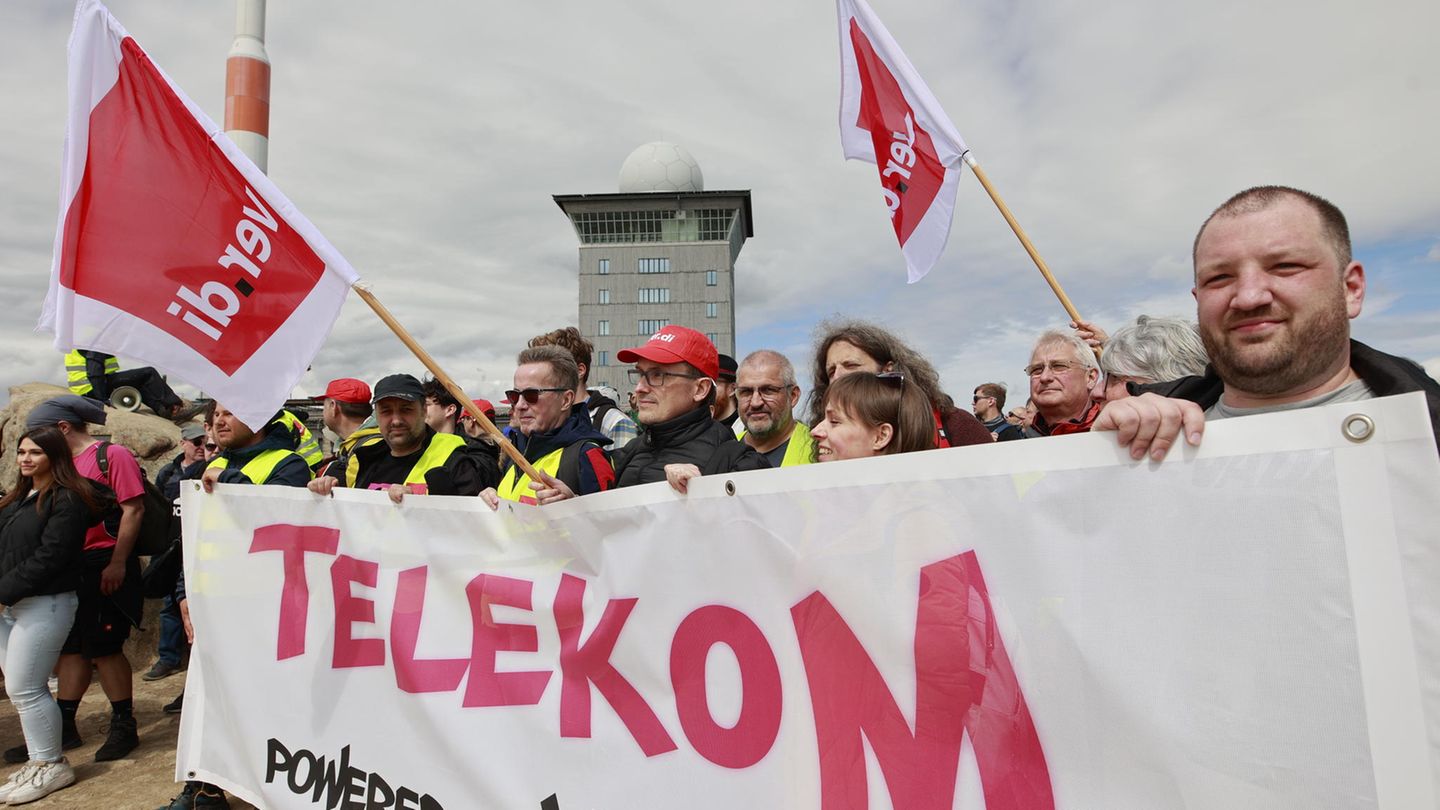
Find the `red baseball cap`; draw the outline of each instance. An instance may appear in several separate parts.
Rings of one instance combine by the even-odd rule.
[[[616,356],[621,363],[633,363],[642,359],[663,364],[687,362],[707,377],[716,378],[719,373],[718,352],[712,342],[701,333],[687,327],[671,325],[663,328],[650,337],[646,344],[640,347],[620,350]]]
[[[350,378],[341,378],[330,381],[323,395],[313,398],[317,400],[332,399],[342,402],[368,404],[371,400],[371,390],[369,385],[361,380]]]
[[[473,403],[485,416],[493,422],[496,417],[496,410],[494,406],[489,400],[483,399],[474,399]]]

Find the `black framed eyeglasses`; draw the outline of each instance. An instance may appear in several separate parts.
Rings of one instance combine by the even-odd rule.
[[[905,379],[904,373],[899,371],[887,371],[874,374],[876,379],[884,383],[903,390]]]
[[[757,393],[763,400],[772,402],[777,400],[794,387],[789,385],[783,386],[776,386],[769,385],[757,387],[737,387],[734,393],[739,402],[749,402]]]
[[[547,392],[564,392],[572,389],[561,387],[549,387],[545,388],[528,388],[521,390],[510,389],[505,392],[506,402],[514,406],[522,397],[528,404],[535,404],[539,399],[541,394]]]
[[[698,375],[664,371],[659,369],[651,369],[647,371],[643,371],[637,368],[632,368],[627,371],[631,385],[637,385],[642,379],[651,388],[663,387],[670,377],[686,379],[703,379],[702,375]]]

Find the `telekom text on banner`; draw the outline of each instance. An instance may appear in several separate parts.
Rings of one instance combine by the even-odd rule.
[[[136,357],[172,373],[222,401],[247,424],[260,425],[284,402],[323,342],[358,274],[287,198],[164,73],[98,0],[79,0],[69,47],[70,107],[62,165],[61,203],[50,287],[39,328],[53,330],[57,349],[89,348]]]
[[[493,514],[475,499],[411,498],[398,507],[372,493],[341,491],[333,500],[271,486],[184,493],[187,578],[197,636],[178,751],[177,774],[215,782],[264,807],[531,808],[1224,808],[1433,807],[1440,764],[1440,613],[1433,583],[1440,580],[1440,468],[1421,398],[1410,396],[1210,424],[1204,444],[1157,465],[1131,462],[1108,435],[1077,436],[700,479],[685,498],[660,485],[607,493],[540,509],[516,505]],[[1358,411],[1376,425],[1372,439],[1346,440],[1340,425]]]

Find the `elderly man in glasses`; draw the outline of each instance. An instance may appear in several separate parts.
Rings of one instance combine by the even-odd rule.
[[[343,486],[386,491],[396,504],[407,494],[426,494],[472,496],[495,483],[495,477],[488,477],[477,456],[459,435],[438,433],[425,422],[425,392],[420,380],[408,374],[394,374],[381,379],[374,387],[372,402],[377,422],[384,441],[356,448],[354,452],[356,463],[353,471],[330,468],[326,474],[309,482],[309,489],[317,494],[329,495],[334,487]]]
[[[750,354],[739,364],[734,392],[743,426],[742,441],[763,455],[773,467],[793,466],[813,463],[815,459],[815,445],[808,426],[795,420],[792,409],[798,404],[800,393],[792,363],[782,354],[769,350],[758,350]]]
[[[594,426],[585,407],[575,407],[580,375],[578,366],[571,352],[554,345],[539,345],[519,352],[513,387],[505,393],[511,408],[511,424],[518,430],[514,443],[541,476],[536,482],[512,463],[496,488],[483,490],[481,497],[494,509],[502,499],[533,504],[545,504],[612,488],[615,477],[605,449],[612,441]]]
[[[1030,382],[1031,397],[1037,412],[1032,424],[1026,431],[1026,437],[1044,436],[1088,432],[1100,410],[1100,404],[1091,400],[1090,391],[1100,376],[1098,362],[1091,348],[1081,339],[1070,333],[1052,330],[1042,334],[1037,341],[1025,370]]]
[[[770,464],[750,446],[737,440],[732,430],[713,419],[711,409],[716,393],[715,379],[720,372],[717,348],[702,334],[690,328],[671,325],[659,330],[643,346],[619,351],[616,356],[622,362],[636,364],[629,373],[634,389],[639,422],[645,426],[645,433],[631,442],[614,457],[619,487],[666,480],[679,492],[686,492],[688,480],[694,476],[763,468]]]

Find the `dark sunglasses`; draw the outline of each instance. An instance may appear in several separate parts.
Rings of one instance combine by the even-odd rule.
[[[903,389],[905,378],[903,372],[897,371],[888,371],[875,374],[876,379],[882,382],[897,388]]]
[[[522,397],[528,404],[534,404],[538,401],[541,394],[545,392],[564,392],[572,389],[561,387],[549,387],[547,388],[529,388],[521,390],[510,389],[505,392],[506,402],[512,405],[517,404]]]

